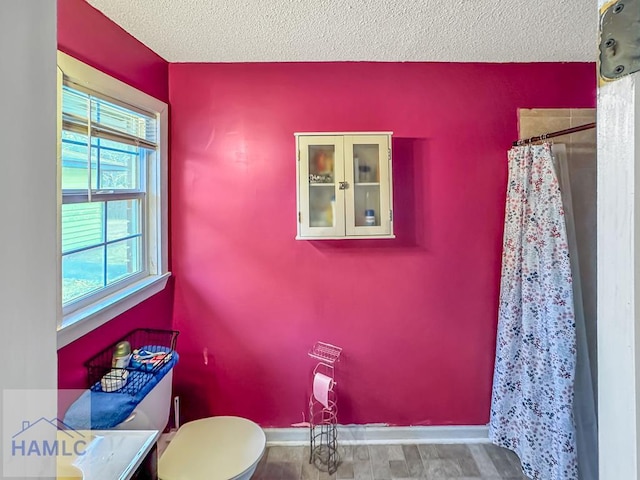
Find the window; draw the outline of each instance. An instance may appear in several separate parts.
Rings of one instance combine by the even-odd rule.
[[[62,316],[59,326],[59,332],[74,330],[73,334],[64,333],[59,345],[67,343],[105,322],[163,288],[168,274],[166,270],[166,139],[167,105],[66,55],[59,53],[59,115],[60,257],[60,293]]]

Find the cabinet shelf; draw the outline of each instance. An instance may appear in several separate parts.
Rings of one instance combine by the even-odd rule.
[[[378,182],[359,182],[355,183],[355,186],[380,186],[380,183]]]
[[[309,183],[309,186],[311,186],[315,187],[320,186],[335,187],[335,184],[333,183]]]

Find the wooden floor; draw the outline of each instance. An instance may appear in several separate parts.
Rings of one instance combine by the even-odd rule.
[[[330,476],[308,463],[309,447],[269,447],[253,477],[254,480],[314,480],[337,479],[375,480],[410,479],[444,480],[519,480],[528,478],[522,474],[517,456],[512,452],[490,444],[480,444],[410,445],[378,445],[340,446],[341,463],[336,474]]]

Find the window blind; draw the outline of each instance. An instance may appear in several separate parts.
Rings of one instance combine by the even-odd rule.
[[[62,113],[63,130],[88,136],[154,150],[158,149],[157,140],[157,119],[154,115],[135,108],[108,100],[88,91],[87,89],[80,90],[70,83],[63,86]],[[91,111],[91,123],[87,118]]]

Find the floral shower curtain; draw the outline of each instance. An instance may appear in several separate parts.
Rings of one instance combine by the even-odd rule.
[[[509,173],[504,233],[498,329],[489,433],[492,442],[515,451],[519,456],[525,475],[537,480],[578,480],[576,436],[573,412],[576,341],[571,269],[561,194],[552,160],[551,145],[513,147],[509,153]]]

